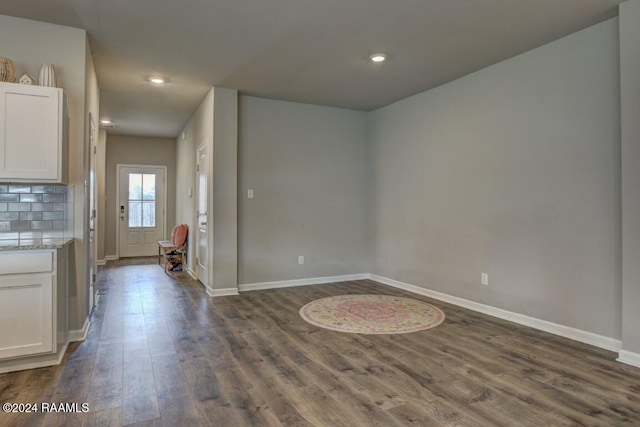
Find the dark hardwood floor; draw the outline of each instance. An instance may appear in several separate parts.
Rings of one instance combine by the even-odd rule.
[[[156,264],[144,265],[149,259],[110,263],[100,274],[100,297],[86,342],[72,344],[60,366],[0,375],[0,402],[39,403],[88,403],[91,412],[58,414],[0,414],[0,426],[117,426],[121,425],[152,426],[392,426],[396,425],[441,426],[554,426],[575,425],[600,426],[640,425],[640,370],[615,362],[613,353],[367,281],[360,281],[253,292],[213,299],[207,296],[202,287],[182,273],[176,282]],[[405,296],[431,302],[446,311],[446,321],[434,329],[402,335],[353,335],[321,329],[304,322],[298,315],[299,307],[317,298],[347,293],[376,293]]]

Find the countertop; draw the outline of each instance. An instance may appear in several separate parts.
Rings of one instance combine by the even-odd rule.
[[[30,250],[45,249],[59,249],[71,244],[74,240],[71,238],[54,238],[52,239],[32,239],[10,240],[0,240],[0,251]]]

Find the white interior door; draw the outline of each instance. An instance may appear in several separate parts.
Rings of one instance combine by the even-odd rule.
[[[119,249],[119,257],[150,256],[157,255],[158,248],[157,241],[164,240],[165,232],[165,168],[156,166],[142,166],[118,165],[119,177],[118,199]]]
[[[95,122],[93,116],[89,113],[90,136],[89,134],[91,147],[89,177],[89,202],[90,206],[89,223],[89,278],[90,282],[89,297],[89,310],[91,311],[95,305],[97,288],[96,284],[97,278],[97,240],[96,236],[97,218],[97,207],[96,203],[97,199],[97,183],[96,176],[97,154],[97,139]]]
[[[196,182],[198,199],[197,200],[196,222],[198,230],[197,236],[196,255],[196,271],[198,279],[201,283],[206,283],[207,279],[207,269],[208,249],[207,240],[208,226],[207,203],[207,169],[206,156],[207,150],[206,143],[197,148],[197,163],[196,167],[197,175]]]

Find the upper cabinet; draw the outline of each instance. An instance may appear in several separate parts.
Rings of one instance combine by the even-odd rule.
[[[65,97],[62,89],[56,88],[8,83],[0,83],[0,182],[61,183],[67,183],[67,132],[68,123]]]

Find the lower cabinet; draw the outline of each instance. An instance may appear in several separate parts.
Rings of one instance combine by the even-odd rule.
[[[0,252],[0,372],[50,365],[57,363],[66,349],[68,342],[68,306],[66,259],[67,247],[61,249],[45,250],[24,250],[8,252]]]
[[[53,317],[53,291],[52,286],[53,280],[51,274],[26,274],[16,277],[0,277],[0,323],[10,326],[0,328],[0,358],[12,357],[51,352],[55,351],[54,340],[55,336]]]

